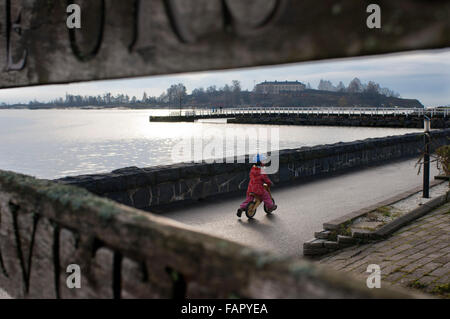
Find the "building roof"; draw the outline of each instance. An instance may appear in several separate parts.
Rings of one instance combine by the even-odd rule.
[[[273,84],[284,85],[305,85],[301,82],[297,81],[266,81],[259,83],[257,85],[264,84],[275,85]]]

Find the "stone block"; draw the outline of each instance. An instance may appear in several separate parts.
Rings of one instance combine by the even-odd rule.
[[[307,247],[303,249],[303,255],[308,256],[315,256],[327,254],[329,251],[327,248],[323,247]]]
[[[340,248],[338,242],[332,241],[325,241],[323,244],[325,248],[332,250],[336,250]]]
[[[114,251],[104,247],[99,247],[99,243],[93,238],[65,229],[61,229],[59,238],[60,244],[60,274],[59,285],[60,297],[63,299],[86,299],[90,298],[101,299],[112,299],[114,296],[114,278],[113,274],[114,262]],[[81,288],[72,288],[67,285],[67,281],[71,282],[69,276],[74,273],[67,273],[68,265],[76,265],[80,267],[81,283]]]
[[[293,179],[293,172],[285,165],[284,165],[279,168],[279,182],[287,182]]]
[[[203,182],[199,180],[194,186],[193,184],[192,193],[192,199],[196,200],[205,198],[204,187],[204,182]]]
[[[314,237],[318,239],[328,239],[331,234],[331,231],[329,231],[323,230],[325,231],[315,232]]]
[[[121,278],[120,276],[121,283],[121,299],[142,299],[155,298],[168,297],[166,296],[161,296],[161,293],[154,289],[150,283],[148,277],[148,271],[145,262],[140,262],[133,260],[129,258],[123,258],[121,266]]]
[[[133,195],[133,206],[137,208],[148,208],[151,204],[151,190],[148,188],[141,188],[136,191]]]
[[[34,215],[26,211],[21,213],[21,205],[17,204],[7,197],[3,196],[0,199],[0,251],[2,259],[2,265],[0,275],[0,285],[12,298],[27,298],[28,283],[27,279],[29,274],[29,265],[28,261],[32,250],[33,235],[36,227],[36,221]]]
[[[210,176],[210,166],[209,164],[201,163],[190,163],[180,168],[180,176],[183,178],[195,178],[205,176]]]
[[[158,192],[158,200],[159,198],[158,205],[171,203],[174,196],[174,184],[169,182],[164,183],[160,184],[157,186]]]
[[[162,183],[171,182],[175,182],[179,180],[180,178],[180,169],[175,167],[176,168],[165,168],[161,170],[156,173],[156,183],[160,184]]]
[[[46,218],[42,217],[37,221],[33,247],[31,247],[30,255],[31,264],[30,262],[29,275],[29,286],[27,294],[27,298],[36,299],[53,299],[57,298],[57,287],[55,286],[56,280],[59,276],[58,269],[55,269],[55,262],[57,259],[56,251],[54,250],[55,244],[55,226]]]
[[[324,247],[324,244],[326,240],[320,239],[315,239],[316,238],[309,240],[310,241],[304,243],[304,248],[313,248]]]
[[[206,197],[217,195],[219,192],[219,188],[216,182],[217,181],[210,179],[212,180],[207,181],[203,183],[203,195]]]
[[[349,236],[345,236],[339,235],[337,237],[337,241],[340,247],[346,247],[354,245],[358,243],[358,240],[355,238]]]
[[[121,192],[108,193],[104,195],[106,197],[112,200],[125,205],[132,206],[132,200],[130,194],[126,191],[119,191]]]

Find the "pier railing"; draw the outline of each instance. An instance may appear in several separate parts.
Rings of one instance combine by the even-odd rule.
[[[221,115],[226,116],[232,116],[250,114],[295,114],[328,115],[352,115],[389,116],[417,116],[422,117],[426,115],[431,118],[436,116],[443,117],[447,117],[450,113],[450,108],[437,109],[435,108],[430,109],[418,108],[373,108],[361,107],[353,108],[331,107],[241,107],[239,108],[222,108],[194,109],[171,112],[168,116],[204,117]]]

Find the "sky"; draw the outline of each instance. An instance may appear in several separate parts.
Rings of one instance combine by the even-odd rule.
[[[183,83],[189,92],[196,88],[214,85],[221,87],[233,80],[240,80],[243,89],[252,90],[256,82],[271,81],[297,80],[309,84],[316,89],[321,79],[330,80],[336,85],[341,81],[346,85],[356,76],[364,83],[371,80],[400,93],[401,97],[419,99],[426,107],[445,105],[450,105],[450,48],[438,50],[416,51],[366,57],[326,60],[314,62],[287,64],[273,66],[235,69],[231,70],[188,73],[172,75],[143,77],[117,80],[84,82],[60,85],[50,85],[0,90],[0,103],[27,103],[31,100],[47,101],[60,97],[64,97],[66,93],[77,95],[101,95],[106,92],[110,92],[115,95],[121,93],[141,99],[144,92],[153,96],[158,96],[173,84]]]

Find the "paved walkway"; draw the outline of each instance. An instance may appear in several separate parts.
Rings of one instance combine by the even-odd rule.
[[[380,202],[405,191],[421,185],[423,176],[417,176],[417,170],[414,166],[416,159],[412,159],[364,169],[300,184],[296,184],[284,187],[275,186],[272,191],[277,204],[278,208],[272,216],[266,216],[262,208],[258,209],[255,219],[249,221],[244,216],[240,221],[235,215],[240,203],[244,198],[245,191],[241,197],[227,198],[223,199],[219,197],[189,206],[181,207],[163,215],[192,226],[199,231],[221,237],[254,247],[285,255],[302,256],[303,243],[314,237],[314,232],[322,230],[323,223],[352,212]],[[434,176],[438,172],[433,164],[430,176]]]
[[[375,243],[349,248],[343,251],[321,258],[320,263],[328,265],[337,270],[351,273],[362,278],[367,278],[368,274],[366,272],[368,264],[378,264],[381,269],[381,284],[386,283],[407,287],[420,289],[426,292],[436,294],[442,297],[450,298],[450,202],[399,230],[386,240]]]

